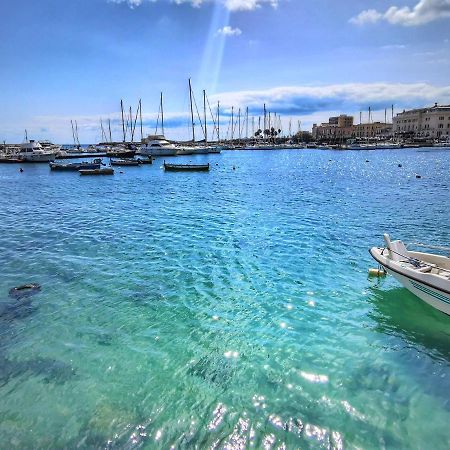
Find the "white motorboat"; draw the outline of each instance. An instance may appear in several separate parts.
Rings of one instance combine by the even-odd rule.
[[[165,139],[164,135],[150,135],[141,146],[139,152],[141,155],[150,156],[175,156],[178,150],[176,146]]]
[[[29,140],[28,142],[21,144],[19,151],[16,156],[25,162],[50,162],[55,160],[56,156],[56,151],[51,150],[49,151],[44,150],[40,143],[33,140]]]
[[[445,314],[450,315],[450,258],[443,256],[429,253],[408,251],[403,242],[399,240],[391,241],[389,235],[385,233],[384,238],[387,247],[382,248],[374,247],[370,249],[371,256],[390,274],[394,276],[404,287],[427,303]]]

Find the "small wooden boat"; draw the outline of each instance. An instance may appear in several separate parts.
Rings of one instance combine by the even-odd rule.
[[[140,164],[138,160],[130,159],[124,159],[112,160],[111,158],[111,165],[116,166],[139,166]]]
[[[385,233],[384,238],[387,247],[382,248],[374,247],[370,249],[371,256],[390,274],[394,276],[403,286],[422,300],[445,314],[450,315],[450,258],[443,256],[430,253],[420,252],[415,252],[407,250],[403,242],[399,240],[391,241],[389,235]]]
[[[91,162],[71,163],[58,163],[50,162],[49,165],[51,170],[54,171],[77,171],[83,169],[100,169],[101,165],[101,162],[95,162],[89,163]]]
[[[137,158],[136,161],[138,161],[139,164],[152,164],[153,162],[152,157],[147,157],[149,158]]]
[[[164,161],[164,169],[167,171],[176,171],[180,172],[191,171],[209,171],[210,165],[209,167],[209,163],[205,165],[205,164],[201,165],[195,164],[175,164],[165,163]]]
[[[80,169],[79,171],[80,175],[113,175],[114,173],[114,169],[110,168],[101,168],[97,169]]]

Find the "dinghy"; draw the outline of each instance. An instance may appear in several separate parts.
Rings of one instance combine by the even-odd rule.
[[[374,247],[369,250],[372,257],[390,274],[394,276],[404,287],[427,303],[445,314],[450,315],[450,258],[443,256],[430,253],[409,251],[403,242],[399,240],[391,241],[389,235],[385,233],[384,238],[387,247],[382,248]]]

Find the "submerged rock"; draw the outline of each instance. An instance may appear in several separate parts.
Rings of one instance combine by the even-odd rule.
[[[9,382],[10,380],[24,375],[39,376],[43,377],[44,382],[49,383],[61,384],[67,381],[76,375],[75,369],[70,365],[64,362],[49,358],[38,358],[22,361],[16,361],[0,356],[0,384],[3,385]]]

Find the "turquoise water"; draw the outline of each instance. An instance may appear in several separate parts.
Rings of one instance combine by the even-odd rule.
[[[450,151],[431,149],[360,152],[300,151],[231,152],[183,159],[212,162],[211,173],[164,173],[159,159],[153,166],[125,168],[111,177],[82,177],[74,173],[51,173],[46,165],[26,165],[23,174],[13,165],[0,165],[0,435],[2,448],[352,448],[448,448],[450,444],[450,319],[420,301],[389,277],[383,280],[367,279],[367,269],[374,266],[367,248],[382,244],[382,233],[389,231],[393,238],[450,245]],[[17,306],[8,295],[10,287],[29,282],[39,282],[43,289]]]

